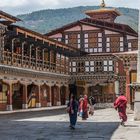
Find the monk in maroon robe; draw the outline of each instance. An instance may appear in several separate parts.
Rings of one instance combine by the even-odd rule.
[[[124,122],[128,121],[127,120],[126,110],[127,106],[127,99],[126,98],[122,93],[116,100],[114,103],[114,106],[116,110],[118,110],[119,115],[121,120],[121,125],[125,126],[124,125]]]
[[[88,102],[87,95],[84,95],[83,106],[83,110],[82,119],[85,120],[88,118]]]

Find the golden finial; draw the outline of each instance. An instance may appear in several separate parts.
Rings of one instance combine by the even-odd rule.
[[[105,2],[106,1],[102,0],[102,2],[100,6],[101,8],[105,8],[106,4],[105,6]]]

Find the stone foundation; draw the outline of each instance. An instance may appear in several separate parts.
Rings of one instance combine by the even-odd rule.
[[[140,92],[136,92],[135,95],[135,99],[134,112],[134,120],[140,120]]]
[[[22,104],[22,109],[28,109],[28,104]]]
[[[41,103],[36,103],[36,108],[40,108],[41,107]]]
[[[6,111],[7,110],[8,111],[12,111],[13,109],[12,105],[7,105]]]
[[[59,101],[57,101],[57,106],[60,106],[61,104],[61,102]]]

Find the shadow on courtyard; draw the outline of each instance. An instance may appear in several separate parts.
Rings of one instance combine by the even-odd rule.
[[[56,111],[52,110],[48,111],[28,112],[24,113],[20,113],[5,115],[1,115],[0,118],[0,135],[2,140],[6,139],[7,140],[111,140],[111,138],[113,134],[117,129],[119,125],[119,122],[104,122],[104,119],[100,122],[88,122],[88,120],[83,122],[78,122],[75,130],[71,130],[69,127],[69,123],[70,122],[61,120],[61,117],[58,121],[51,119],[50,121],[46,118],[47,119],[42,119],[42,118],[47,116],[49,118],[59,115],[65,115],[62,117],[65,117],[66,111],[61,109]],[[68,120],[68,116],[67,114],[67,118]]]
[[[116,130],[118,128],[119,124],[118,122],[78,122],[75,130],[71,130],[69,127],[69,123],[67,122],[59,122],[55,121],[51,122],[45,121],[22,121],[18,122],[14,121],[11,121],[4,125],[0,131],[1,139],[12,140],[111,140],[111,138],[113,134]]]

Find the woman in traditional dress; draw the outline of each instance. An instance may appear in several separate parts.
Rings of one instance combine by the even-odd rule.
[[[88,118],[88,102],[87,95],[84,95],[83,106],[83,110],[82,119],[85,120]]]
[[[70,127],[71,129],[75,129],[75,127],[77,120],[78,104],[76,100],[74,95],[71,95],[70,102],[69,100],[68,106],[68,110],[70,121]]]

